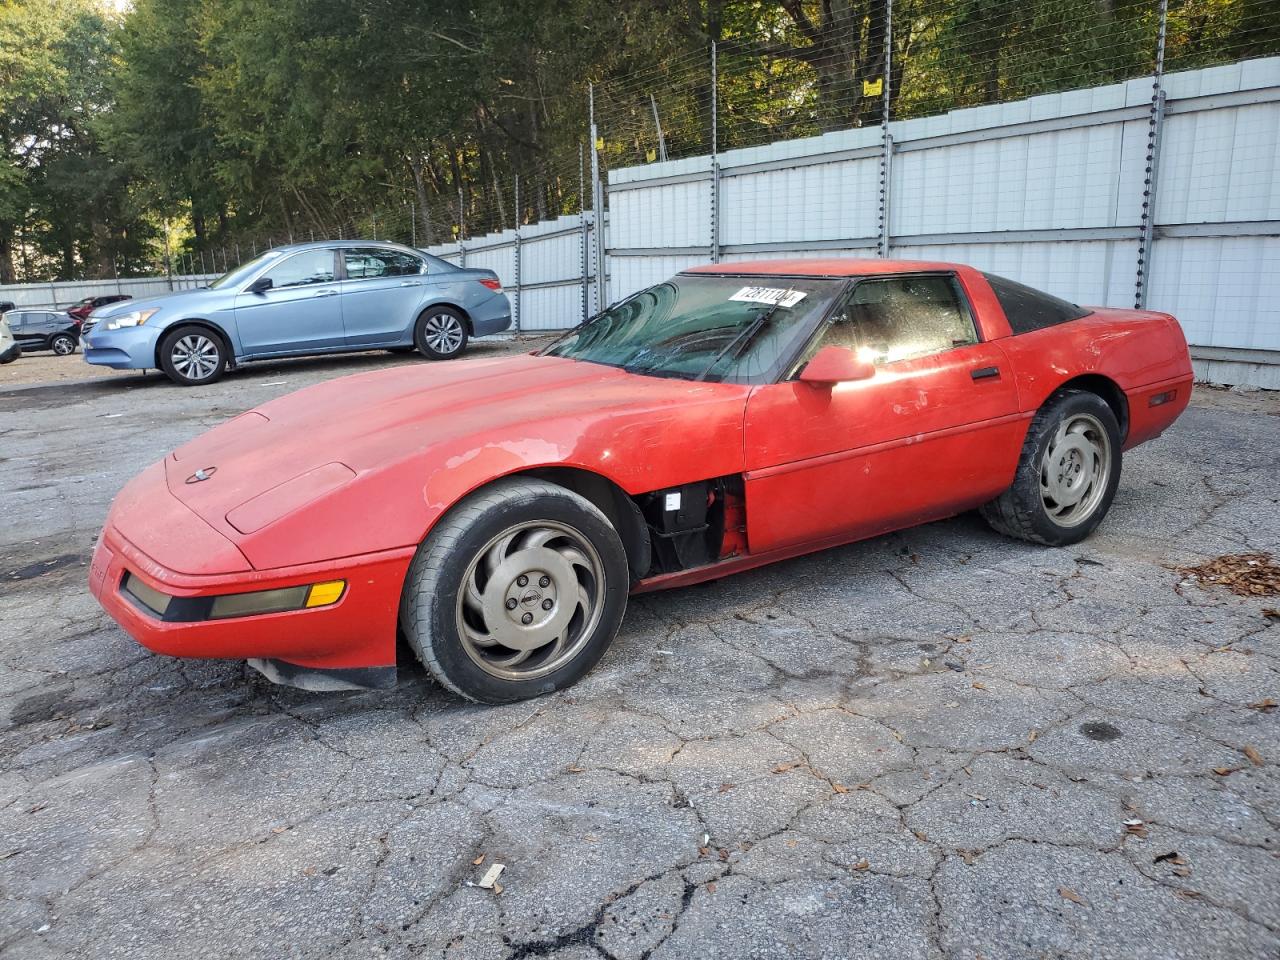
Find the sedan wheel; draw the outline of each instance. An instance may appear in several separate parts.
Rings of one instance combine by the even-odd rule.
[[[503,704],[551,692],[576,682],[599,660],[619,628],[629,588],[628,564],[619,536],[607,518],[594,504],[568,489],[547,482],[512,478],[493,482],[450,510],[422,544],[406,577],[399,622],[409,643],[432,675],[445,687],[472,700]]]
[[[415,329],[415,344],[424,355],[431,359],[447,359],[460,355],[465,348],[468,338],[466,323],[461,314],[449,307],[438,306],[430,308],[420,317]]]
[[[222,375],[226,366],[226,350],[221,338],[204,328],[190,326],[179,328],[168,334],[162,341],[158,352],[161,367],[170,378],[181,385],[195,385],[212,383]]]

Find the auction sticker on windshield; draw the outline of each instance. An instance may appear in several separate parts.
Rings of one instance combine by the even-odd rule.
[[[728,299],[734,301],[751,302],[782,306],[788,308],[792,307],[806,296],[804,292],[781,288],[759,287],[748,286],[741,288]]]

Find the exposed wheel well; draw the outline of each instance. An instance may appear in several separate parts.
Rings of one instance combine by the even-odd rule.
[[[170,332],[181,327],[197,327],[208,331],[220,339],[224,347],[228,364],[234,366],[235,360],[231,343],[225,331],[216,325],[208,321],[196,319],[178,321],[168,326],[156,342],[156,364],[155,369],[162,369],[160,362],[160,353],[161,345]]]
[[[1119,424],[1121,440],[1124,441],[1127,437],[1129,422],[1128,400],[1123,390],[1111,378],[1098,374],[1089,374],[1076,377],[1061,384],[1058,389],[1079,389],[1094,393],[1103,399],[1113,411]]]
[[[649,568],[651,554],[648,530],[639,508],[624,490],[607,478],[583,469],[568,467],[544,467],[521,472],[513,475],[534,477],[569,489],[590,501],[604,513],[618,532],[624,546],[633,582],[643,576]]]

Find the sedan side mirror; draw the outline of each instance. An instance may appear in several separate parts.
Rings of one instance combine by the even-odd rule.
[[[832,345],[821,348],[805,366],[798,377],[800,381],[816,385],[831,385],[837,383],[864,380],[875,376],[875,367],[871,362],[862,358],[854,351],[847,348]]]
[[[257,278],[247,289],[247,292],[257,294],[263,293],[273,287],[273,282],[271,278],[266,276]]]

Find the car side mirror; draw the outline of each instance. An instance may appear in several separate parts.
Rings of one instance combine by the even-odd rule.
[[[247,292],[257,294],[263,293],[273,287],[273,282],[271,278],[266,276],[257,278],[247,289]]]
[[[832,345],[821,348],[805,366],[798,377],[800,381],[812,384],[829,386],[836,383],[865,380],[875,376],[875,367],[871,362],[858,356],[856,352],[847,348]]]

